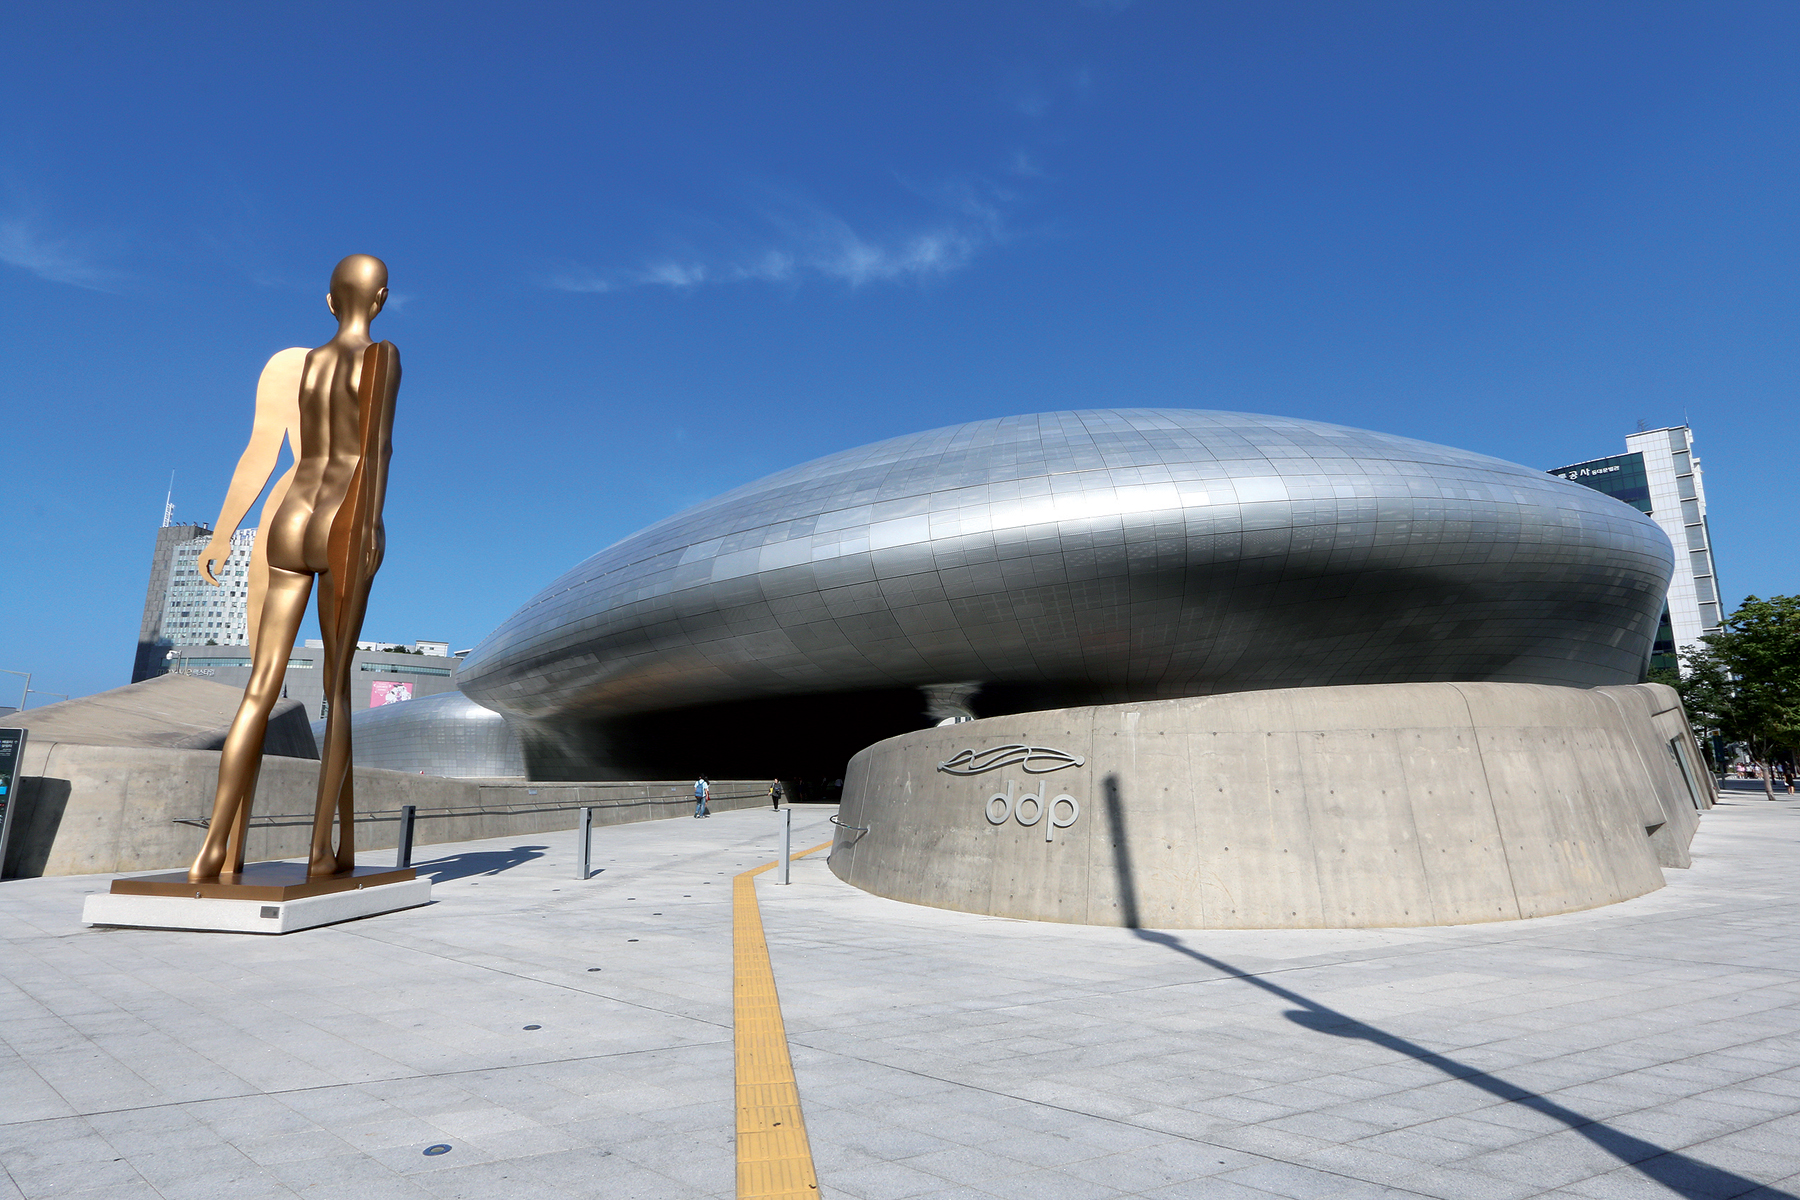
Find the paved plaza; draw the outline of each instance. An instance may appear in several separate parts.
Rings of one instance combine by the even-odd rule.
[[[832,1200],[1096,1200],[1107,1197],[1295,1198],[1770,1197],[1800,1192],[1800,801],[1734,790],[1701,824],[1691,871],[1670,870],[1665,890],[1607,909],[1523,922],[1419,930],[1173,933],[1036,924],[904,906],[841,885],[818,856],[797,861],[788,887],[767,872],[755,882],[821,1193]],[[734,1196],[732,878],[774,856],[778,819],[766,809],[597,830],[592,880],[576,881],[573,833],[420,848],[416,860],[438,881],[431,907],[280,937],[83,928],[81,899],[108,878],[66,877],[0,884],[0,1200],[595,1197],[647,1200]],[[795,848],[828,839],[828,809],[798,809]]]

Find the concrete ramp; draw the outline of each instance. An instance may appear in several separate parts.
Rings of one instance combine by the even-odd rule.
[[[6,716],[6,725],[30,730],[30,745],[50,743],[138,748],[220,750],[243,695],[239,688],[182,675],[166,675],[85,697]],[[302,704],[286,700],[276,703],[264,743],[264,754],[317,760],[318,751]]]
[[[1527,684],[1425,683],[1290,689],[1019,714],[924,730],[883,741],[857,755],[849,766],[830,867],[841,879],[898,900],[1005,917],[1146,928],[1296,928],[1448,925],[1541,916],[1618,902],[1662,887],[1662,867],[1685,867],[1700,812],[1713,802],[1711,782],[1673,690],[1659,685],[1581,689]]]

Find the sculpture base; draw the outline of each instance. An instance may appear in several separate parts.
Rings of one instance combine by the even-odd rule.
[[[386,868],[361,866],[328,877],[308,878],[305,863],[267,862],[246,865],[242,873],[221,875],[217,881],[189,883],[185,870],[114,880],[110,893],[121,895],[274,901],[287,901],[414,880],[417,874],[410,868]]]
[[[315,882],[328,885],[342,881],[335,889],[291,898],[233,898],[192,894],[199,889],[243,884],[186,885],[187,895],[128,892],[98,893],[87,896],[81,918],[85,924],[187,930],[282,934],[429,904],[432,880],[411,878],[396,882],[369,884],[347,876]],[[390,875],[402,872],[370,871],[371,875]],[[146,880],[120,880],[125,884],[141,884]]]

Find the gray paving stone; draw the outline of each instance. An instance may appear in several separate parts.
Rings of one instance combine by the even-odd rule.
[[[1335,1172],[1297,1163],[1266,1161],[1254,1165],[1236,1169],[1218,1176],[1222,1180],[1240,1184],[1294,1200],[1325,1200],[1340,1196],[1357,1181]]]
[[[995,1180],[982,1186],[990,1195],[1006,1200],[1110,1200],[1135,1193],[1060,1171],[1041,1169]]]
[[[993,1193],[980,1190],[973,1187],[957,1185],[946,1188],[917,1194],[912,1200],[994,1200]]]
[[[1800,903],[1789,883],[1800,866],[1800,802],[1731,801],[1704,818],[1692,871],[1669,871],[1666,890],[1613,908],[1532,921],[1438,929],[1134,934],[1130,931],[1030,924],[903,906],[843,887],[816,859],[797,863],[789,888],[762,877],[759,893],[824,1195],[953,1200],[1119,1196],[1416,1198],[1644,1197],[1792,1187],[1800,1134]],[[190,1197],[707,1197],[733,1194],[730,876],[773,852],[773,818],[753,812],[599,830],[600,877],[573,881],[571,836],[534,838],[549,852],[498,873],[444,880],[430,908],[269,940],[167,932],[82,930],[75,917],[95,878],[0,884],[0,1197],[156,1198],[150,1182]],[[419,851],[421,861],[510,849],[506,839]],[[797,811],[802,846],[828,837],[824,811]],[[1610,1151],[1541,1106],[1548,1102],[1610,1134]],[[1618,1158],[1630,1145],[1657,1159],[1631,1167]]]

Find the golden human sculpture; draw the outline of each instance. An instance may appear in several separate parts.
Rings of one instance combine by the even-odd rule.
[[[332,275],[327,305],[340,324],[336,336],[318,349],[290,348],[271,357],[258,383],[254,430],[235,470],[212,540],[199,557],[200,575],[217,587],[215,567],[229,557],[231,536],[274,471],[284,439],[296,459],[266,500],[249,570],[248,633],[253,655],[250,679],[222,749],[218,784],[207,836],[186,877],[194,884],[242,874],[247,829],[269,716],[279,698],[290,654],[317,578],[327,715],[307,877],[316,880],[354,869],[354,817],[350,730],[350,672],[372,581],[386,548],[382,519],[400,368],[397,349],[389,342],[372,343],[368,328],[388,297],[386,265],[370,255],[352,255],[339,262]],[[330,830],[335,810],[340,831],[335,851]]]

